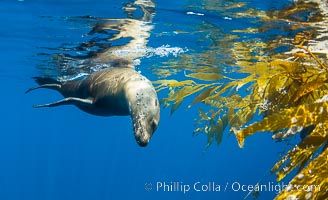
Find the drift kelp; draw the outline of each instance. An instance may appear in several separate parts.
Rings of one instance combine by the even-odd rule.
[[[261,26],[257,27],[236,29],[225,34],[217,27],[213,26],[208,22],[203,23],[199,28],[204,28],[202,34],[209,38],[209,50],[181,56],[181,60],[174,60],[163,63],[163,67],[156,66],[155,73],[164,78],[184,72],[185,80],[166,79],[155,81],[158,91],[168,89],[168,96],[161,100],[165,107],[172,105],[171,115],[188,96],[192,98],[189,108],[203,102],[209,109],[199,108],[199,115],[195,122],[196,127],[194,134],[205,133],[208,138],[207,148],[215,141],[220,144],[225,130],[229,130],[235,134],[240,147],[244,146],[246,138],[258,132],[272,132],[272,138],[278,141],[282,141],[286,138],[296,135],[301,136],[301,141],[285,154],[272,168],[271,172],[276,174],[279,182],[298,167],[297,173],[290,183],[292,185],[315,185],[316,187],[305,190],[296,190],[287,186],[275,199],[327,199],[328,177],[327,163],[328,99],[327,51],[324,47],[324,40],[327,30],[325,24],[327,20],[324,14],[319,13],[323,8],[323,4],[300,2],[279,11],[258,11],[254,9],[246,9],[242,12],[231,14],[228,18],[255,18]],[[283,35],[270,35],[273,39],[261,40],[261,34],[265,33],[271,28],[290,31],[295,36]],[[241,34],[252,36],[247,40],[242,39]],[[239,10],[243,8],[244,4],[240,4]]]

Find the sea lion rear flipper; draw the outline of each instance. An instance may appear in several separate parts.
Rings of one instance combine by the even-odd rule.
[[[26,91],[25,92],[25,93],[29,93],[30,91],[35,90],[40,88],[44,88],[58,90],[62,87],[61,86],[60,84],[45,84],[43,85],[37,86],[29,89]]]
[[[33,108],[50,107],[54,107],[64,105],[80,105],[89,106],[93,105],[93,101],[90,99],[84,99],[73,97],[69,97],[65,98],[56,102],[51,103],[47,104],[37,105],[33,106]]]
[[[40,85],[35,87],[34,87],[27,90],[25,93],[27,93],[33,90],[39,89],[40,88],[44,88],[57,90],[59,91],[62,85],[61,82],[58,81],[54,79],[45,77],[33,77],[33,79]]]

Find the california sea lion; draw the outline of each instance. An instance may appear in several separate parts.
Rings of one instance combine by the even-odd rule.
[[[53,89],[59,91],[65,98],[56,102],[34,106],[35,108],[46,107],[53,107],[63,105],[74,105],[86,112],[95,115],[104,116],[121,115],[119,116],[131,115],[133,123],[135,137],[137,142],[141,146],[146,146],[157,127],[160,119],[160,109],[157,94],[151,82],[146,78],[132,68],[124,67],[115,67],[98,71],[81,80],[75,80],[62,82],[49,78],[45,78],[35,77],[35,81],[40,85],[26,91],[26,93],[39,88],[44,88]]]

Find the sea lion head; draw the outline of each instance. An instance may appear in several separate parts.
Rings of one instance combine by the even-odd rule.
[[[127,98],[128,98],[133,125],[135,138],[137,142],[140,146],[145,146],[149,143],[150,139],[157,128],[160,118],[160,108],[158,99],[157,94],[153,86],[149,80],[142,76],[141,78],[136,81],[132,81],[131,83],[127,84]]]

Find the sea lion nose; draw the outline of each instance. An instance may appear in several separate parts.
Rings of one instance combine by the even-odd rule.
[[[140,145],[138,146],[145,147],[148,145],[149,141],[149,139],[143,140],[142,138],[141,140],[137,140],[137,143]]]

